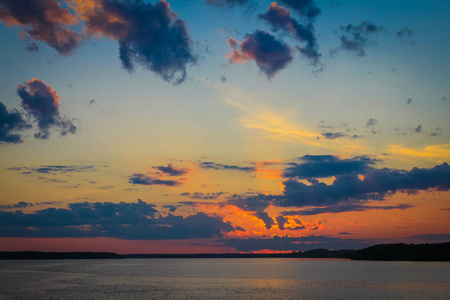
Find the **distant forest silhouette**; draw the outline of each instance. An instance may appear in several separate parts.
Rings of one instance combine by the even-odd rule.
[[[202,254],[129,254],[121,255],[113,253],[101,252],[45,252],[31,251],[9,252],[0,252],[0,260],[22,260],[45,259],[104,259],[163,258],[336,258],[356,260],[398,261],[450,261],[450,242],[435,244],[406,244],[402,243],[394,244],[381,244],[372,246],[358,250],[349,249],[339,250],[317,249],[306,251],[294,251],[290,253],[232,253],[216,254],[212,253]]]
[[[445,243],[435,244],[406,244],[402,243],[396,244],[380,244],[365,248],[354,252],[351,257],[352,260],[373,260],[396,261],[450,261],[450,241]]]

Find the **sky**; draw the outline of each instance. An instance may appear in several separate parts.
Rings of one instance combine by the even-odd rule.
[[[201,253],[305,251],[318,248],[357,249],[380,243],[434,243],[450,241],[450,85],[450,35],[450,2],[443,0],[422,1],[354,0],[285,0],[275,1],[229,0],[129,0],[3,0],[0,6],[0,251],[104,251],[122,253]]]

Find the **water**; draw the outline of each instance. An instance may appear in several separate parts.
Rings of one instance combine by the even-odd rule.
[[[269,258],[260,258],[242,259],[135,259],[113,260],[72,260],[0,261],[0,299],[200,299],[450,299],[450,263],[440,262],[377,262],[338,260],[320,260]]]

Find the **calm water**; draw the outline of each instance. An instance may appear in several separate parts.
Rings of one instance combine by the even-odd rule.
[[[187,299],[375,299],[450,299],[450,263],[420,262],[373,262],[340,260],[262,259],[136,259],[114,260],[57,260],[35,261],[0,261],[0,299]]]

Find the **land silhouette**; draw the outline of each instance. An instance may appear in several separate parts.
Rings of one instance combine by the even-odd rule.
[[[351,249],[337,250],[317,249],[306,251],[295,251],[288,253],[227,253],[217,254],[211,253],[189,254],[124,254],[120,255],[115,253],[101,252],[48,252],[30,251],[8,252],[0,252],[0,260],[66,259],[120,259],[147,258],[151,259],[160,258],[335,258],[357,260],[398,261],[450,261],[450,242],[445,243],[425,244],[406,244],[402,243],[394,244],[380,244],[357,250]]]

